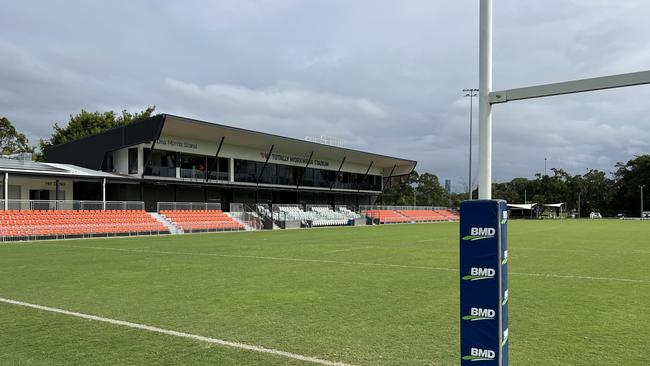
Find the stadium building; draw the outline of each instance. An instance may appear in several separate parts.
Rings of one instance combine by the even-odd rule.
[[[342,205],[356,206],[381,203],[381,195],[384,190],[403,181],[415,169],[416,161],[387,156],[212,123],[166,114],[161,114],[143,121],[116,128],[67,143],[50,147],[44,151],[46,163],[2,160],[0,170],[3,174],[3,198],[29,200],[144,201],[146,211],[156,211],[157,202],[218,202],[226,210],[230,203],[315,204]]]

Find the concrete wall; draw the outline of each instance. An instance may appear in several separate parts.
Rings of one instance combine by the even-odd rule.
[[[30,200],[30,190],[46,190],[50,191],[50,200],[54,200],[55,196],[56,186],[55,179],[51,178],[31,178],[19,176],[13,176],[9,173],[9,199],[15,199]],[[63,200],[66,199],[71,200],[73,197],[73,182],[70,180],[60,179],[59,188],[59,199]],[[4,182],[0,182],[0,196],[4,199]]]

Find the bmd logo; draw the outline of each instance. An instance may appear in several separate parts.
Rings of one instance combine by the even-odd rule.
[[[470,235],[464,236],[462,239],[466,241],[473,241],[485,239],[489,239],[494,237],[496,233],[496,229],[488,227],[472,227],[470,230]]]
[[[463,280],[475,281],[480,280],[493,279],[496,273],[495,269],[491,268],[484,268],[470,267],[470,274],[462,277]]]
[[[496,355],[495,351],[486,349],[474,348],[470,348],[470,355],[462,357],[462,359],[474,362],[477,361],[491,361],[495,359]]]
[[[476,308],[472,307],[470,310],[470,315],[464,316],[461,318],[464,320],[474,321],[489,320],[493,320],[496,314],[495,310],[491,309]]]

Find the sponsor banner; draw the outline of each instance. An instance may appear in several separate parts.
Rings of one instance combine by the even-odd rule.
[[[507,280],[507,248],[506,244],[507,224],[507,206],[505,201],[482,200],[466,201],[461,204],[460,239],[460,277],[461,365],[507,365]]]
[[[292,155],[277,153],[272,153],[269,158],[269,154],[265,152],[260,152],[262,159],[266,160],[268,157],[270,161],[281,163],[292,163],[300,165],[306,165],[309,161],[309,166],[325,167],[329,167],[330,165],[329,161],[318,159],[312,158],[310,161],[308,157],[301,157]]]

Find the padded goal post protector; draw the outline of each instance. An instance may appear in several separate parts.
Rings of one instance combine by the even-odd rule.
[[[508,298],[507,275],[508,256],[507,245],[507,224],[508,218],[507,203],[502,200],[474,200],[461,202],[460,229],[460,339],[461,365],[489,365],[508,366]]]

